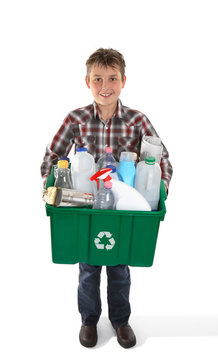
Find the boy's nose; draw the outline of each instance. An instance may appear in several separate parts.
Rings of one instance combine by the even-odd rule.
[[[107,90],[108,88],[108,84],[107,80],[103,80],[102,86],[102,90]]]

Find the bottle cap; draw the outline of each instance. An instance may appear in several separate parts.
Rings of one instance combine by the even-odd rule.
[[[76,152],[84,152],[88,150],[84,147],[80,147],[82,148],[78,148],[77,147]]]
[[[66,160],[59,160],[58,163],[58,168],[68,168],[68,161]]]
[[[106,147],[105,150],[106,153],[108,154],[112,153],[112,148],[110,147]]]
[[[111,165],[106,165],[106,169],[107,168],[112,170],[112,173],[116,173],[116,166],[109,164]]]
[[[59,159],[61,160],[67,160],[70,164],[70,158],[66,156],[64,156]]]
[[[154,165],[155,163],[155,157],[151,156],[147,156],[149,157],[146,157],[145,162],[146,164],[150,165]]]
[[[106,181],[104,184],[105,188],[110,189],[112,188],[112,182],[110,181]]]
[[[137,158],[137,154],[134,152],[121,152],[120,157],[120,161],[134,162]]]

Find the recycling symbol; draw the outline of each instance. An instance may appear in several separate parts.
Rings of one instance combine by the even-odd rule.
[[[115,243],[115,242],[114,238],[113,238],[111,233],[107,231],[101,231],[94,240],[95,245],[97,248],[98,249],[103,249],[110,250],[114,247]],[[108,244],[104,245],[104,243],[102,243],[102,239],[104,238],[104,235],[107,239]]]

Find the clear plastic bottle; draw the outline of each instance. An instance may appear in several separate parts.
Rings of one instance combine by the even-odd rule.
[[[56,170],[56,179],[54,185],[56,187],[64,188],[68,189],[72,189],[73,187],[71,179],[71,173],[69,168],[68,167],[68,161],[66,160],[59,160],[58,162],[58,166]]]
[[[59,159],[60,160],[64,160],[68,161],[68,166],[69,168],[70,160],[67,156],[64,156]],[[58,162],[54,167],[54,175],[56,179],[57,175],[58,164]],[[72,183],[72,178],[71,181]]]
[[[110,147],[106,147],[105,152],[105,154],[101,156],[97,162],[97,170],[99,170],[102,168],[111,168],[112,170],[112,172],[110,174],[111,177],[117,179],[118,179],[117,176],[116,170],[117,172],[117,167],[116,160],[112,154],[112,148]]]
[[[112,185],[111,181],[106,181],[104,184],[104,188],[99,190],[94,200],[93,210],[94,209],[113,209],[114,207],[114,196],[111,189],[112,189]]]
[[[135,189],[137,190],[143,195],[150,205],[152,210],[157,210],[159,201],[160,192],[161,170],[159,164],[155,162],[155,158],[151,156],[145,159],[145,161],[140,161],[137,165],[136,169],[135,184]]]
[[[99,170],[103,168],[109,168],[113,171],[110,173],[110,177],[113,179],[114,179],[118,180],[117,167],[117,165],[116,160],[112,154],[112,148],[110,147],[106,147],[105,150],[105,154],[101,156],[97,162],[97,170]],[[104,188],[104,183],[100,178],[99,183],[99,188],[102,189]]]
[[[71,161],[71,167],[73,183],[75,189],[82,192],[86,192],[94,194],[97,190],[96,186],[90,179],[90,177],[94,174],[96,170],[94,157],[89,153],[88,153],[86,148],[78,148],[75,155],[74,156]]]

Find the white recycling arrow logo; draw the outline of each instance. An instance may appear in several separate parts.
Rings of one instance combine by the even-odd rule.
[[[107,231],[101,231],[94,240],[95,245],[97,248],[98,249],[103,249],[110,250],[114,247],[115,243],[115,242],[114,238],[113,238],[111,233]],[[104,244],[100,242],[105,235],[108,240],[108,242],[111,244],[104,245]]]

